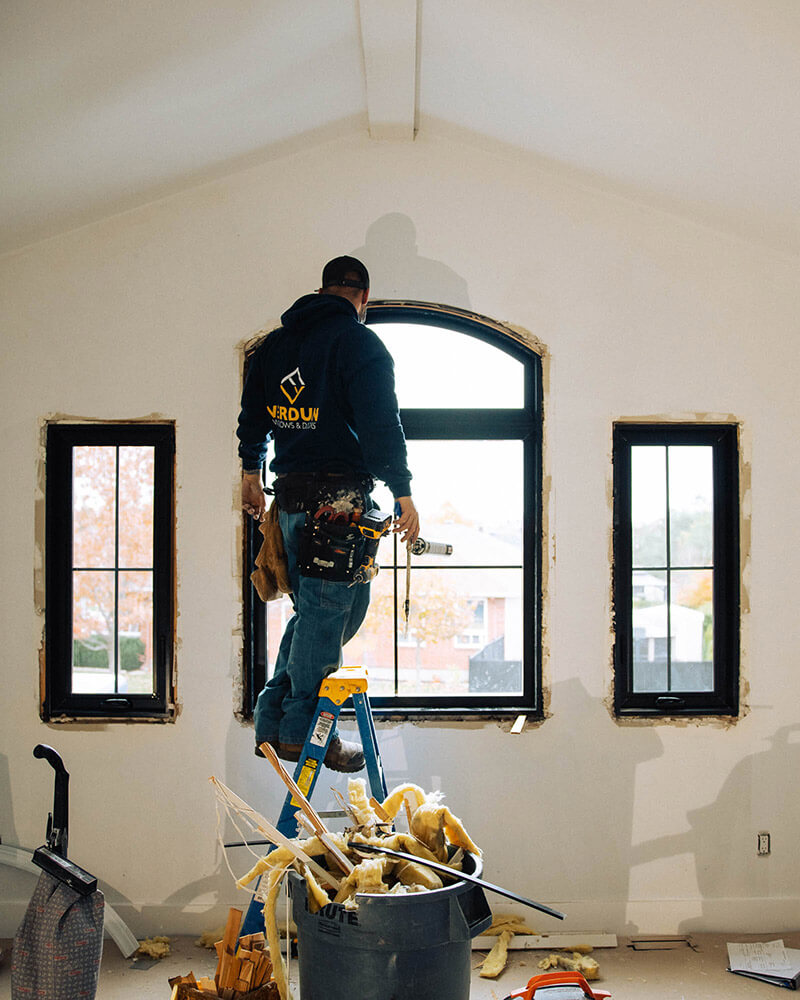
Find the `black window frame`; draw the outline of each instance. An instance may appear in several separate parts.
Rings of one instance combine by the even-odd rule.
[[[637,423],[617,422],[613,429],[613,584],[614,642],[614,708],[617,716],[737,716],[739,712],[740,658],[740,508],[739,481],[739,426],[732,423]],[[637,445],[700,445],[712,447],[713,503],[713,690],[702,692],[679,691],[636,692],[633,688],[632,562],[631,489],[631,448]]]
[[[366,322],[376,329],[381,322],[412,323],[444,327],[490,344],[524,364],[524,406],[518,409],[400,409],[401,419],[407,440],[521,440],[523,444],[523,550],[520,561],[523,572],[523,689],[521,694],[475,696],[401,697],[369,697],[376,717],[405,719],[458,718],[510,718],[522,713],[533,719],[543,719],[541,635],[542,597],[542,441],[543,429],[542,358],[532,347],[499,323],[463,310],[424,303],[383,300],[370,303]],[[263,605],[248,578],[262,539],[251,517],[245,517],[243,582],[244,602],[244,652],[243,717],[252,717],[254,702],[266,679],[266,642]],[[382,572],[392,572],[392,565],[406,566],[404,558],[399,562],[396,538],[382,543],[379,559]],[[395,574],[395,603],[399,603],[397,578]],[[395,662],[398,636],[395,622]],[[448,568],[444,563],[429,568]],[[387,559],[389,545],[392,549],[391,559]]]
[[[42,719],[53,722],[77,720],[169,721],[175,716],[174,665],[175,621],[175,422],[139,422],[66,423],[50,422],[46,429],[45,659]],[[71,693],[72,647],[72,501],[73,447],[90,446],[153,446],[155,459],[153,564],[153,651],[154,693],[77,694]]]

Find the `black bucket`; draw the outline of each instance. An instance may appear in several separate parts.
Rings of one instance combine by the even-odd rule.
[[[382,894],[357,894],[358,910],[349,910],[340,904],[330,904],[315,914],[309,913],[306,886],[304,879],[290,869],[289,882],[293,918],[297,927],[301,1000],[470,1000],[471,939],[489,926],[493,918],[482,888],[462,880],[438,890],[400,895]],[[482,859],[466,853],[463,866],[466,874],[482,875]]]

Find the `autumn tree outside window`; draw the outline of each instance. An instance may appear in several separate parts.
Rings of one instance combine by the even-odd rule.
[[[46,642],[43,714],[48,719],[71,717],[170,718],[172,699],[174,520],[174,424],[141,423],[65,424],[52,422],[47,429]]]

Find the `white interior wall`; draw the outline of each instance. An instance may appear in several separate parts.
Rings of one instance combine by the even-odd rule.
[[[796,386],[799,365],[797,263],[684,220],[580,187],[512,153],[444,139],[394,145],[355,137],[271,162],[0,259],[4,351],[2,396],[3,720],[0,742],[0,834],[4,843],[34,847],[44,841],[46,814],[52,803],[52,770],[30,753],[38,741],[56,746],[71,773],[70,855],[101,878],[109,900],[139,935],[217,927],[227,905],[247,900],[235,890],[216,843],[214,803],[207,777],[214,773],[267,815],[276,816],[283,796],[271,769],[252,754],[252,730],[236,721],[240,648],[238,468],[234,432],[239,390],[239,343],[274,321],[295,297],[316,287],[321,263],[338,252],[362,252],[373,274],[373,296],[446,301],[522,327],[546,345],[550,357],[546,404],[547,523],[546,668],[551,718],[515,737],[493,722],[379,726],[389,784],[407,780],[442,789],[486,855],[486,877],[568,910],[570,928],[662,932],[693,929],[778,930],[794,926],[800,898],[799,805],[794,789],[800,756],[794,565],[800,530],[792,509],[800,488]],[[41,638],[41,426],[48,416],[131,419],[153,412],[177,421],[178,685],[181,713],[174,725],[45,725],[38,717],[38,650]],[[731,415],[743,422],[744,500],[744,673],[748,711],[737,724],[618,725],[610,715],[610,450],[613,419],[654,415]],[[33,879],[0,868],[0,935],[13,933],[29,896]],[[757,831],[772,832],[772,856],[756,858]],[[345,783],[327,772],[316,794],[324,807],[328,785]],[[248,865],[242,854],[231,856],[237,873]]]

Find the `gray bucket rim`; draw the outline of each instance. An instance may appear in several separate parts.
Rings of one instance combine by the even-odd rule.
[[[379,901],[386,905],[412,905],[421,899],[428,899],[448,894],[456,894],[469,889],[480,889],[484,888],[460,877],[455,883],[440,888],[408,893],[371,893],[359,892],[355,894],[355,898],[368,904]],[[476,855],[466,849],[463,854],[473,859],[474,870],[467,873],[481,878],[483,868],[483,860],[482,855]],[[289,867],[288,872],[290,880],[305,883],[305,877],[294,869]],[[331,904],[344,907],[344,903],[333,904],[331,899]],[[459,873],[454,869],[454,876]]]

